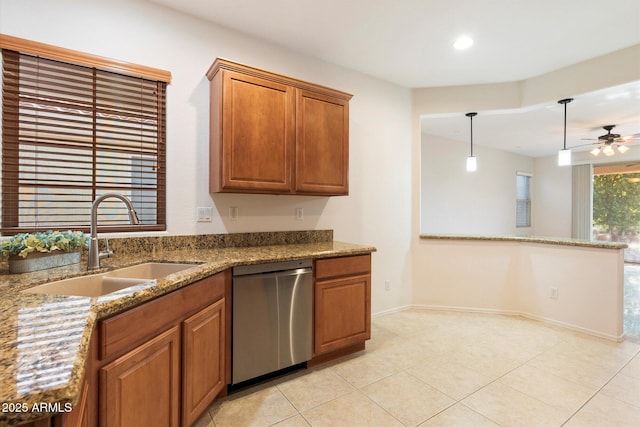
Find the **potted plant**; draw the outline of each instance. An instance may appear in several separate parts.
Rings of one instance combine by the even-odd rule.
[[[23,273],[77,263],[80,262],[80,250],[88,245],[88,237],[82,231],[44,231],[46,232],[23,233],[17,234],[0,242],[1,255],[9,258],[9,273]]]

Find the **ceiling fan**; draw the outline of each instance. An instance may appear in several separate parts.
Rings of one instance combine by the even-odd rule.
[[[630,140],[640,140],[640,134],[636,134],[629,136],[622,137],[620,134],[612,133],[611,132],[616,125],[607,125],[601,127],[608,132],[607,133],[598,137],[597,142],[585,145],[591,145],[595,144],[598,146],[589,152],[594,156],[598,156],[601,152],[607,156],[611,156],[615,154],[615,149],[621,154],[629,150]],[[583,140],[595,140],[592,138],[583,138]]]

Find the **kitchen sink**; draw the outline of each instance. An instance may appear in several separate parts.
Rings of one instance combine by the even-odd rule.
[[[104,295],[149,281],[144,279],[117,277],[110,277],[103,274],[84,276],[47,283],[29,289],[25,292],[58,295],[97,297]]]
[[[117,277],[143,279],[156,279],[193,267],[199,264],[160,263],[158,262],[150,262],[122,268],[106,273],[110,277]]]
[[[155,280],[186,269],[196,266],[197,264],[151,263],[141,264],[114,270],[109,272],[72,278],[51,282],[25,290],[24,292],[56,295],[98,297]]]

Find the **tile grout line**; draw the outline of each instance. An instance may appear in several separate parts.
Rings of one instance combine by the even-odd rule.
[[[388,411],[383,407],[376,402],[372,400],[372,399],[359,389],[356,389],[358,392],[375,405],[381,409],[390,416],[401,424],[406,425],[404,423]]]
[[[478,412],[464,403],[463,401],[474,394],[497,382],[502,378],[514,371],[526,365],[526,364],[560,344],[563,341],[561,340],[551,347],[532,356],[506,372],[474,391],[467,394],[459,400],[449,395],[445,392],[425,382],[408,372],[405,373],[417,379],[434,388],[455,401],[455,402],[432,416],[423,421],[423,422],[433,418],[449,409],[459,403],[463,405],[474,412],[500,426],[498,422],[483,414]],[[519,391],[506,384],[503,385],[513,389],[515,391],[523,394],[545,405],[550,405],[535,397]],[[561,424],[561,426],[567,423],[576,413],[570,415],[568,419]],[[636,356],[634,355],[620,370],[622,370]],[[640,348],[637,354],[640,354]],[[583,404],[578,410],[584,406]],[[589,398],[585,404],[590,400]],[[406,371],[407,367],[403,370]]]
[[[633,356],[617,371],[590,397],[575,411],[571,414],[567,420],[561,425],[561,427],[567,424],[572,418],[576,416],[579,411],[581,410],[599,394],[615,377],[631,363],[634,359],[640,355],[640,347]],[[616,400],[620,400],[615,398],[614,398]]]
[[[505,376],[514,371],[518,369],[548,350],[542,352],[535,355],[523,362],[519,365],[513,368],[501,375],[479,388],[467,394],[463,397],[458,400],[449,395],[442,391],[441,392],[454,400],[455,402],[446,408],[430,417],[426,421],[433,418],[441,413],[458,404],[462,404],[463,405],[470,410],[487,419],[499,426],[503,426],[502,425],[488,416],[477,411],[463,402],[466,399],[489,386],[490,385],[495,383]],[[547,404],[532,396],[530,396],[525,393],[522,393],[529,397],[534,399],[546,405]],[[518,390],[514,389],[514,391],[519,392]],[[505,384],[506,387],[511,387]]]
[[[420,365],[424,361],[419,361],[412,365],[401,368],[393,369],[393,372],[380,378],[359,387],[356,386],[335,370],[333,364],[326,367],[332,374],[349,384],[352,388],[349,392],[335,396],[326,402],[321,403],[305,410],[307,411],[336,400],[349,394],[356,390],[369,401],[401,424],[403,422],[366,394],[362,389],[399,373],[404,373],[450,398],[452,402],[434,414],[421,421],[423,423],[449,410],[459,403],[465,408],[496,424],[501,425],[488,416],[478,412],[463,401],[473,395],[504,378],[513,372],[525,366],[533,360],[567,342],[565,339],[560,338],[548,348],[535,350],[528,354],[522,354],[526,357],[517,362],[518,356],[510,360],[517,361],[515,366],[503,373],[498,375],[482,386],[458,399],[454,397],[407,371],[412,367]],[[629,353],[629,359],[606,379],[604,383],[595,390],[588,398],[559,425],[564,426],[569,422],[590,402],[627,367],[633,362],[636,357],[640,357],[640,347]],[[269,425],[274,425],[284,421],[292,419],[299,415],[308,426],[313,425],[280,388],[277,381],[274,386],[278,391],[294,409],[295,413]],[[537,398],[503,383],[503,385],[521,393],[543,404],[555,407],[555,404],[549,404]],[[208,408],[207,413],[211,424],[206,425],[217,427]],[[390,332],[394,337],[403,338],[408,338],[395,333],[389,329],[379,326],[383,329]],[[568,381],[576,382],[542,368],[548,373]],[[341,362],[336,362],[337,366]]]

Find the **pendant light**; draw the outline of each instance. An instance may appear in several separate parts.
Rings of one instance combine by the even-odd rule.
[[[565,98],[567,99],[562,99],[557,102],[564,105],[564,136],[563,149],[558,152],[558,166],[564,166],[571,165],[571,152],[566,146],[566,139],[567,117],[567,104],[574,100],[571,98]]]
[[[477,160],[473,153],[473,117],[477,115],[477,112],[470,112],[465,114],[466,116],[470,118],[470,155],[467,159],[466,166],[466,170],[469,172],[473,172],[477,170]]]

